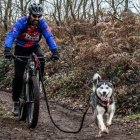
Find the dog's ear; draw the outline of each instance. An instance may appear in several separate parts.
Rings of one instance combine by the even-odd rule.
[[[111,76],[109,75],[108,74],[107,78],[110,83],[112,83],[112,79],[113,80]]]
[[[109,77],[108,80],[109,84],[108,82],[108,85],[113,88],[113,79]]]
[[[113,81],[113,78],[109,77],[108,76],[108,80],[112,85]]]
[[[109,87],[113,88],[113,85],[111,81],[110,80],[108,84],[109,86]]]
[[[112,83],[112,79],[109,79],[109,82]]]

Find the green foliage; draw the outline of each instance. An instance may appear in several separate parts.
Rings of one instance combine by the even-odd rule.
[[[124,119],[127,120],[131,121],[136,120],[140,120],[140,114],[132,114],[134,115],[125,116]]]
[[[2,76],[6,74],[5,68],[7,65],[5,60],[3,59],[1,59],[0,62],[0,79],[5,78]]]
[[[13,71],[12,73],[13,65],[9,60],[7,60],[2,58],[1,60],[0,58],[0,88],[9,87],[11,86],[12,78],[13,74],[12,76]]]

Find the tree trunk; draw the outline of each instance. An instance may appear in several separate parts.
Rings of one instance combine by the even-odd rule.
[[[7,3],[5,10],[4,21],[3,20],[4,24],[4,27],[7,32],[8,28],[8,24],[9,20],[8,22],[8,17],[10,9],[10,8],[12,5],[11,4],[12,0],[8,0]]]

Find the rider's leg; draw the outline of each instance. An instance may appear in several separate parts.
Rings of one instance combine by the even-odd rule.
[[[16,61],[15,64],[15,74],[13,79],[12,90],[12,97],[14,104],[12,111],[12,114],[13,112],[14,116],[18,116],[19,110],[19,98],[22,91],[23,80],[23,76],[24,70],[23,72],[24,68],[25,70],[24,65],[18,64]]]
[[[12,91],[12,98],[14,102],[15,102],[19,101],[20,94],[22,90],[23,79],[23,75],[25,70],[26,63],[20,62],[19,60],[15,60],[14,63],[14,74]],[[22,48],[18,46],[15,46],[15,55],[22,56],[26,56],[27,54],[25,50],[25,48]]]
[[[15,116],[19,115],[18,114],[19,108],[19,98],[22,91],[23,80],[23,76],[25,69],[26,63],[23,63],[17,60],[15,60],[14,63],[14,76],[12,86],[12,99],[14,103],[14,105],[12,111]],[[15,55],[24,56],[26,54],[27,56],[27,53],[23,51],[25,50],[21,48],[22,47],[16,46],[15,49]]]

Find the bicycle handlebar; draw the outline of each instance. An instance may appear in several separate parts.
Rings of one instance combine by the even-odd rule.
[[[30,57],[31,56],[21,56],[12,54],[12,58],[15,60],[17,60],[21,62],[27,62]],[[49,63],[47,62],[53,61],[55,61],[50,58],[52,57],[38,57],[37,55],[38,60],[39,59],[43,58],[45,61],[45,62]],[[25,59],[28,59],[26,60],[22,60]],[[40,60],[40,62],[41,62],[41,61]],[[23,58],[23,59],[22,59],[22,58]]]

